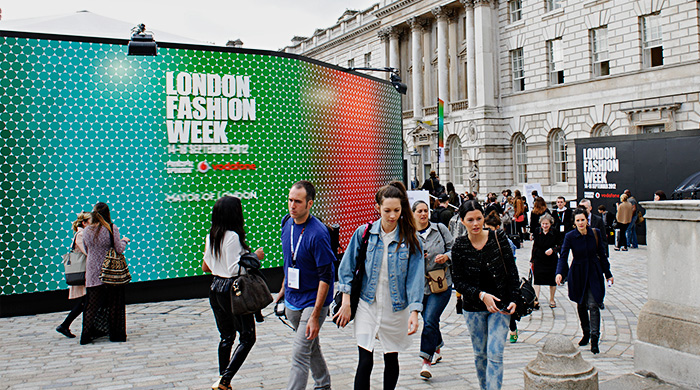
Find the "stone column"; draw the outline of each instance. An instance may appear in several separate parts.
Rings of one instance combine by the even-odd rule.
[[[477,107],[491,107],[495,106],[494,91],[495,84],[494,77],[495,66],[494,59],[493,35],[495,32],[491,4],[491,0],[475,0],[474,18],[475,20],[475,51],[476,61],[475,60],[476,89]]]
[[[469,107],[473,107],[477,105],[476,92],[475,54],[475,43],[474,39],[475,35],[474,10],[474,0],[461,0],[461,1],[465,8],[466,14],[466,41],[467,63],[467,95]]]
[[[700,201],[695,200],[673,201],[643,202],[642,207],[646,208],[647,244],[648,300],[641,310],[638,318],[637,339],[634,344],[634,356],[635,370],[654,374],[662,380],[691,388],[700,388],[700,304]]]
[[[562,335],[555,335],[547,339],[542,349],[538,354],[537,358],[528,363],[524,371],[524,390],[598,390],[598,371],[592,364],[584,360],[578,348],[566,337]]]
[[[432,9],[432,12],[437,19],[437,35],[438,65],[438,98],[443,100],[445,102],[445,106],[448,107],[449,97],[449,78],[448,71],[449,67],[448,52],[448,24],[449,10],[443,6],[439,6]]]
[[[423,103],[424,99],[423,92],[424,91],[423,86],[423,54],[422,49],[423,31],[424,21],[417,17],[413,17],[407,20],[411,30],[412,44],[412,62],[413,66],[412,85],[413,107],[413,118],[419,118],[423,117]]]
[[[396,27],[392,27],[389,31],[389,66],[396,69],[400,69],[400,63],[399,42],[400,30]]]
[[[384,46],[384,56],[385,60],[384,62],[384,66],[388,67],[390,66],[390,62],[389,55],[390,51],[388,46],[389,40],[389,29],[387,28],[381,28],[378,32],[378,36],[383,44]]]
[[[425,77],[424,78],[424,102],[428,107],[436,105],[436,100],[432,99],[432,94],[435,89],[435,82],[437,81],[432,79],[432,65],[433,51],[431,39],[431,29],[430,25],[426,20],[426,24],[424,28],[423,41],[423,60]],[[428,99],[429,96],[431,99]]]
[[[459,98],[458,90],[459,86],[459,73],[457,68],[459,63],[457,51],[459,47],[458,38],[458,31],[457,14],[456,12],[452,12],[449,18],[448,48],[449,68],[449,83],[450,89],[449,98],[451,102],[456,102]]]

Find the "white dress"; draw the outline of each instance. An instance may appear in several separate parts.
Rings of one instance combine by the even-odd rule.
[[[358,346],[368,351],[374,351],[376,340],[379,339],[384,349],[384,353],[401,352],[411,347],[411,340],[408,334],[408,321],[411,314],[407,308],[398,312],[393,311],[389,288],[388,269],[388,248],[396,234],[396,230],[385,234],[380,227],[380,236],[384,245],[384,249],[379,274],[375,301],[370,304],[361,299],[359,301],[355,321],[354,331]]]

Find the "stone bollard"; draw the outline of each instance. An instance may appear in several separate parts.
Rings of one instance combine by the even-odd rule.
[[[596,368],[591,364],[583,359],[579,350],[566,336],[556,335],[547,339],[543,348],[538,352],[538,356],[527,365],[524,372],[524,385],[525,390],[556,389],[579,390],[598,390],[598,373]]]

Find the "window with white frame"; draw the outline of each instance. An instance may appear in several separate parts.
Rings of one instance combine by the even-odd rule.
[[[564,0],[546,0],[546,8],[547,12],[555,10],[561,8],[564,2]]]
[[[364,66],[366,67],[370,67],[372,66],[371,59],[371,53],[366,53],[364,56]]]
[[[524,67],[523,58],[523,48],[517,48],[519,49],[511,50],[510,52],[512,71],[512,87],[514,92],[524,91],[525,87]]]
[[[596,125],[591,132],[591,136],[594,137],[602,137],[611,136],[612,134],[612,130],[607,124],[603,123]]]
[[[349,59],[347,63],[347,67],[350,68],[354,68],[355,64],[354,66],[354,59]]]
[[[556,183],[566,182],[568,177],[567,172],[567,148],[564,133],[560,128],[552,131],[550,142],[551,169],[552,181]]]
[[[662,30],[661,18],[659,14],[652,14],[641,17],[642,31],[643,61],[644,67],[653,67],[663,65],[663,53]]]
[[[508,2],[509,6],[509,19],[510,23],[513,23],[518,21],[522,19],[522,1],[520,0],[511,0]]]
[[[549,79],[550,85],[564,84],[563,55],[562,38],[558,38],[556,39],[547,41],[547,47]]]
[[[608,50],[607,27],[602,27],[591,30],[592,53],[593,71],[594,75],[598,77],[609,75],[609,59]]]
[[[527,183],[527,148],[524,135],[520,133],[513,138],[513,150],[514,172],[514,176],[516,183]]]
[[[450,157],[449,159],[450,165],[450,178],[453,183],[457,184],[461,184],[463,180],[463,167],[462,152],[461,143],[458,136],[453,136],[450,141],[448,145]]]

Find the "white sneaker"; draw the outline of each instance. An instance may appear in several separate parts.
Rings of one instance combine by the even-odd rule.
[[[430,369],[430,365],[424,363],[420,372],[420,374],[421,378],[426,380],[431,378],[432,376]]]
[[[434,365],[438,363],[442,360],[442,357],[440,353],[436,352],[437,353],[434,353],[431,365]]]

